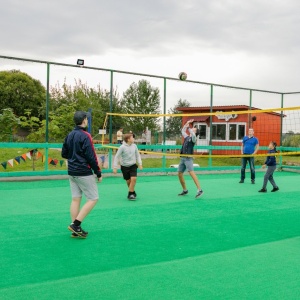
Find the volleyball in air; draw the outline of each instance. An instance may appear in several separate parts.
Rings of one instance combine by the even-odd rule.
[[[180,72],[179,75],[179,79],[183,81],[187,79],[187,74],[184,72]]]

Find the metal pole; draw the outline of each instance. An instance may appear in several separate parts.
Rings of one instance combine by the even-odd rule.
[[[48,150],[49,132],[49,102],[50,94],[49,90],[50,74],[50,65],[51,64],[47,63],[47,74],[46,93],[46,124],[45,141],[46,145],[45,152],[45,159],[44,166],[46,172],[48,169]]]
[[[248,117],[248,130],[250,127],[254,127],[252,125],[252,115],[251,113]],[[252,108],[252,90],[250,90],[249,106],[249,110],[253,109]]]
[[[163,145],[165,145],[166,139],[166,118],[164,115],[163,120]],[[166,114],[166,78],[164,78],[164,104],[163,113]],[[162,167],[165,168],[166,168],[166,157],[167,156],[163,155],[162,160]],[[163,152],[166,152],[166,149],[164,149]]]
[[[88,131],[92,136],[92,108],[89,108],[88,111]]]
[[[209,143],[209,152],[208,167],[212,167],[212,156],[211,158],[212,152],[212,115],[210,115],[210,125]],[[213,85],[211,85],[210,94],[210,113],[214,112],[213,111]]]
[[[113,107],[113,71],[110,71],[110,105],[110,113],[112,113]],[[109,118],[109,143],[112,144],[112,115],[110,115]],[[111,169],[112,167],[112,149],[109,149],[109,163],[108,168]]]
[[[280,150],[281,150],[283,139],[283,117],[284,119],[283,111],[281,111],[281,116],[280,131]],[[281,108],[283,108],[284,102],[284,94],[281,94]],[[282,166],[282,156],[279,157],[280,162],[279,163],[281,169]]]

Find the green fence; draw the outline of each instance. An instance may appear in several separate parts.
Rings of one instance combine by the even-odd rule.
[[[3,149],[8,149],[15,164],[22,165],[25,163],[19,158],[30,151],[35,151],[35,153],[42,153],[43,158],[39,157],[39,161],[43,161],[43,165],[42,169],[31,170],[31,164],[35,158],[32,156],[26,163],[26,170],[17,172],[18,166],[12,167],[7,165],[5,170],[0,173],[0,177],[42,176],[57,175],[67,175],[66,160],[60,157],[60,151],[58,151],[56,156],[51,158],[49,154],[49,150],[60,150],[63,144],[39,143],[0,143],[0,151]],[[159,166],[144,168],[142,172],[149,173],[157,172],[167,174],[177,172],[176,164],[178,164],[180,145],[138,145],[139,150],[143,153],[148,153],[143,156],[143,161],[149,159],[149,156],[154,157],[159,161]],[[195,155],[195,163],[199,164],[199,167],[195,167],[195,171],[226,171],[239,170],[240,166],[238,162],[239,158],[229,157],[222,158],[223,165],[213,165],[213,162],[208,155]],[[95,144],[95,148],[98,153],[99,163],[104,156],[107,166],[102,168],[103,173],[112,173],[112,164],[113,156],[117,146],[114,144],[104,146]],[[200,150],[206,150],[210,151],[219,150],[227,150],[240,152],[240,147],[212,146],[195,146],[195,151]],[[288,170],[300,170],[300,165],[290,165],[282,164],[282,158],[277,168],[284,168]],[[286,152],[287,151],[295,152],[300,151],[300,147],[281,147],[277,150]],[[150,155],[156,151],[159,155]],[[267,150],[267,147],[262,147],[262,150]],[[262,155],[261,159],[262,161],[266,158]],[[167,164],[167,158],[169,158],[169,164]],[[48,163],[54,161],[53,165]],[[234,159],[234,164],[230,159]],[[64,164],[59,164],[60,160]],[[257,168],[261,167],[258,164]],[[19,149],[18,153],[15,151]]]
[[[139,73],[95,67],[85,66],[80,66],[76,64],[70,64],[6,56],[0,56],[3,61],[12,61],[16,64],[28,63],[43,66],[46,90],[45,107],[45,120],[46,124],[45,139],[45,143],[14,143],[12,137],[9,143],[0,143],[0,149],[11,149],[11,159],[18,157],[18,153],[14,153],[14,149],[42,149],[45,161],[43,170],[34,171],[18,172],[3,169],[0,173],[0,177],[15,176],[57,175],[66,174],[66,170],[55,170],[49,169],[49,149],[57,149],[61,148],[61,143],[49,143],[49,108],[50,86],[50,80],[53,68],[76,68],[80,73],[84,70],[89,70],[105,72],[109,75],[110,108],[109,112],[112,113],[112,107],[114,84],[116,76],[129,76],[140,76],[157,80],[161,83],[163,99],[162,100],[162,113],[167,115],[168,93],[168,89],[175,82],[179,82],[178,78]],[[232,86],[192,80],[186,80],[183,84],[190,84],[205,87],[208,97],[205,101],[206,105],[210,107],[210,113],[215,105],[220,105],[221,101],[218,95],[220,89],[239,91],[243,93],[245,103],[250,109],[261,101],[258,94],[269,94],[276,98],[277,107],[283,108],[290,105],[290,97],[300,95],[300,92],[282,92],[250,88]],[[240,168],[238,164],[230,166],[214,166],[213,151],[218,149],[225,150],[240,150],[240,147],[214,146],[212,144],[212,117],[209,118],[210,129],[209,142],[207,146],[195,146],[195,151],[202,149],[206,150],[207,154],[202,155],[201,158],[209,160],[205,167],[201,166],[201,170],[226,169],[236,169]],[[143,145],[138,145],[139,149],[144,149],[156,152],[160,151],[165,154],[171,154],[179,151],[181,146],[177,145],[165,145],[166,141],[166,117],[163,117],[162,124],[162,129],[161,144]],[[144,172],[172,172],[177,171],[168,166],[166,155],[161,156],[161,166],[157,168],[146,168]],[[95,145],[96,149],[101,152],[105,153],[108,163],[108,167],[103,172],[111,172],[113,151],[115,150],[105,148],[100,145]],[[109,121],[108,125],[109,133],[109,144],[113,146],[112,127],[112,116],[109,116]],[[280,147],[279,151],[299,151],[299,147]],[[282,146],[283,128],[283,114],[282,114],[280,130],[281,139],[280,143]],[[286,168],[297,168],[297,166],[287,165]],[[280,166],[283,166],[282,159],[280,159]],[[262,147],[261,150],[267,150],[267,148]]]

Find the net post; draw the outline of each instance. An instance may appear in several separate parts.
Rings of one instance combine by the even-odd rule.
[[[45,158],[44,167],[45,171],[48,171],[48,151],[49,133],[49,102],[50,94],[49,90],[50,82],[50,65],[51,64],[47,63],[47,74],[46,93],[46,124],[45,141],[46,145],[45,150]]]
[[[166,118],[164,115],[163,120],[163,145],[165,145],[166,137]],[[164,106],[163,113],[166,114],[166,78],[164,78]],[[162,157],[162,168],[165,169],[166,167],[166,157],[164,154]],[[163,152],[166,152],[166,149],[163,149]]]
[[[249,110],[252,110],[252,89],[250,89],[249,92],[250,92],[249,101]],[[251,112],[248,116],[248,129],[252,127],[252,115]]]
[[[280,150],[281,150],[283,139],[283,120],[284,114],[283,116],[283,111],[281,111],[281,115],[280,120],[281,118],[280,127]],[[281,108],[283,108],[284,102],[284,95],[282,92],[281,97]],[[281,169],[282,166],[282,155],[280,155],[279,160],[279,165]]]
[[[210,132],[209,143],[209,152],[208,167],[212,167],[212,115],[210,115],[209,118],[210,125],[209,128]],[[212,113],[213,107],[213,85],[210,85],[210,113]]]
[[[113,104],[112,106],[113,100],[113,72],[111,69],[110,74],[110,113],[112,113],[112,112]],[[109,143],[112,144],[112,115],[110,115],[109,118]],[[110,169],[112,169],[112,150],[113,149],[109,148],[109,152],[108,167]]]

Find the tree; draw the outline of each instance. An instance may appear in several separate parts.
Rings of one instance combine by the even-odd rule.
[[[30,109],[32,116],[39,117],[39,110],[43,102],[45,102],[46,96],[46,90],[38,80],[34,79],[27,74],[17,70],[13,70],[9,71],[0,71],[0,109],[11,108],[15,115],[19,116],[24,115],[25,109]]]
[[[7,142],[12,140],[13,135],[15,132],[20,121],[19,118],[16,117],[13,112],[12,109],[8,108],[4,109],[2,109],[2,114],[0,114],[0,141]]]
[[[92,131],[91,133],[93,137],[98,133],[98,129],[103,127],[106,116],[106,113],[110,111],[110,91],[105,90],[101,89],[100,84],[95,88],[88,87],[86,83],[84,83],[80,80],[75,80],[75,86],[66,85],[66,81],[61,87],[58,85],[52,87],[50,92],[51,96],[50,103],[49,115],[55,116],[57,114],[57,110],[62,106],[71,106],[74,111],[79,110],[87,111],[91,108],[92,120]],[[112,108],[113,112],[121,112],[120,101],[119,101],[117,92],[113,90],[112,101]],[[113,123],[113,128],[118,126],[122,126],[122,122],[120,117],[112,119],[117,123]],[[69,130],[72,129],[73,124],[70,129],[70,124],[68,124]]]
[[[160,98],[159,89],[152,87],[148,81],[144,80],[141,80],[137,83],[132,83],[128,89],[124,93],[121,101],[122,113],[129,114],[143,114],[147,115],[160,113]],[[149,130],[155,131],[159,129],[159,118],[149,117],[127,117],[123,118],[124,122],[124,128],[126,133],[130,130],[136,133],[141,133],[147,126]]]
[[[288,133],[284,135],[283,139],[282,146],[287,147],[300,147],[300,134],[298,133],[295,134],[293,131],[289,131]]]
[[[48,130],[49,138],[49,142],[62,142],[69,132],[74,128],[74,124],[73,117],[76,110],[74,107],[74,103],[70,104],[71,105],[63,104],[54,111],[49,112]],[[42,120],[40,125],[37,130],[31,132],[27,137],[28,141],[45,142],[46,124],[46,120]],[[30,119],[23,123],[23,125],[28,126],[28,124],[35,124],[32,116]]]
[[[28,132],[32,132],[36,129],[41,125],[41,122],[39,118],[32,116],[31,109],[25,109],[24,114],[24,116],[21,116],[19,117],[20,121],[20,126],[25,128],[30,131]]]
[[[175,135],[181,135],[182,122],[182,118],[180,117],[171,117],[173,116],[166,118],[166,136],[169,138],[173,137]],[[181,112],[177,110],[177,108],[182,107],[190,107],[190,103],[186,100],[179,99],[177,103],[174,107],[169,110],[168,109],[168,114],[180,114]]]

